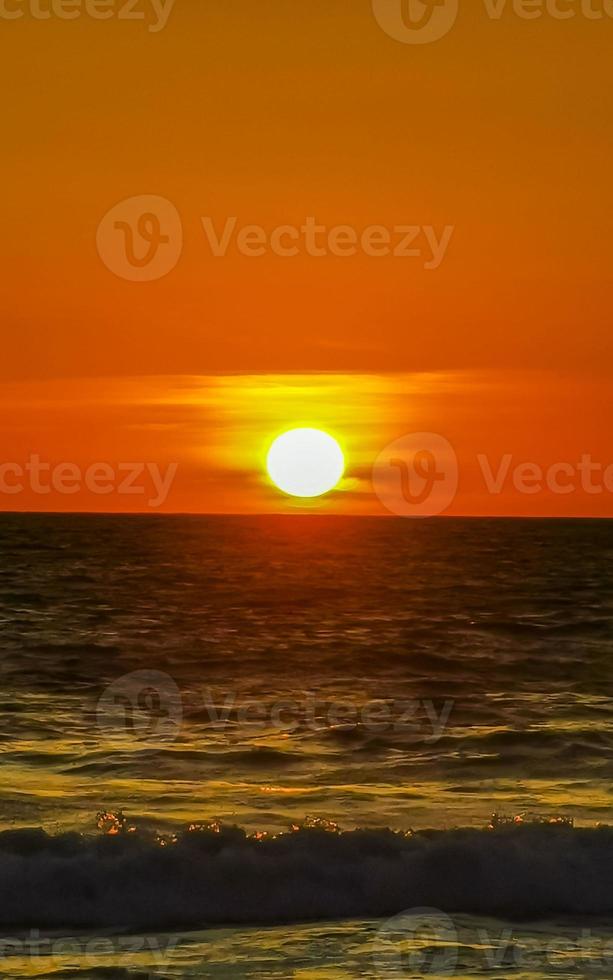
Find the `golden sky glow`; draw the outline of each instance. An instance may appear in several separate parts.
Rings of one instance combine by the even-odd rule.
[[[610,512],[610,492],[585,492],[577,476],[574,493],[519,492],[512,479],[516,466],[537,463],[545,470],[561,461],[576,469],[585,453],[598,463],[608,459],[611,435],[602,421],[610,410],[610,388],[605,382],[537,372],[444,372],[426,374],[246,375],[157,377],[14,383],[6,386],[0,432],[5,458],[25,465],[32,453],[50,466],[76,461],[81,470],[102,462],[114,468],[134,461],[155,462],[164,474],[171,465],[178,468],[167,497],[153,508],[156,512],[225,513],[315,512],[382,515],[388,513],[373,490],[372,465],[385,446],[411,432],[438,433],[448,440],[458,458],[460,477],[458,492],[447,514],[586,515],[603,516]],[[266,454],[274,437],[291,427],[312,426],[334,434],[343,447],[347,470],[336,491],[308,502],[286,497],[272,487],[266,473]],[[14,510],[150,511],[149,494],[93,493],[34,493],[26,479],[23,493],[4,498]],[[499,493],[491,493],[486,476],[505,476]],[[602,486],[602,475],[594,472],[592,484]],[[513,456],[507,472],[503,467],[504,456]],[[41,475],[41,483],[49,485],[51,472]],[[7,484],[15,484],[18,478],[8,473]],[[539,419],[538,424],[526,425],[528,419]]]
[[[379,28],[368,0],[177,0],[163,30],[153,33],[140,21],[24,17],[2,23],[0,70],[4,91],[4,199],[0,295],[4,331],[0,399],[4,461],[23,461],[31,452],[81,465],[87,460],[176,462],[180,469],[164,510],[251,512],[291,507],[262,482],[262,454],[271,436],[289,426],[317,425],[339,436],[347,450],[347,472],[339,490],[320,506],[347,513],[383,513],[369,486],[371,464],[386,444],[412,430],[442,433],[463,456],[516,454],[545,466],[589,453],[610,464],[611,266],[611,110],[610,59],[613,19],[520,19],[510,9],[493,21],[478,2],[463,5],[452,31],[434,44],[406,46]],[[454,231],[437,269],[416,258],[265,253],[257,259],[231,247],[225,257],[211,255],[202,218],[219,229],[234,215],[241,226],[301,226],[310,215],[326,227],[413,226]],[[119,202],[138,195],[160,195],[174,204],[182,221],[183,247],[175,268],[157,282],[132,282],[112,274],[96,252],[100,220]],[[612,494],[559,496],[480,493],[474,463],[465,463],[452,513],[613,513]],[[142,500],[77,494],[50,500],[24,493],[0,499],[1,509],[145,509]]]

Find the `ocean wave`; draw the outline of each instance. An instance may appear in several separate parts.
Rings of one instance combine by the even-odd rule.
[[[83,928],[130,929],[197,928],[216,925],[285,923],[312,920],[389,916],[416,907],[433,907],[444,912],[534,918],[555,915],[603,916],[613,912],[613,828],[575,829],[568,825],[515,824],[486,830],[464,829],[405,833],[382,830],[342,831],[316,820],[276,836],[248,835],[239,828],[193,825],[186,831],[165,838],[144,835],[110,813],[101,819],[106,833],[95,838],[73,833],[52,836],[41,830],[12,830],[0,834],[0,928],[78,929]]]

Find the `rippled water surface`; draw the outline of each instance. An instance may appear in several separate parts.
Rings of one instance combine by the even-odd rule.
[[[124,831],[132,826],[170,842],[187,825],[215,821],[273,835],[312,817],[337,822],[345,829],[483,827],[492,811],[573,817],[578,826],[612,822],[613,523],[604,521],[386,520],[332,518],[130,518],[7,516],[0,517],[0,625],[2,641],[0,712],[0,830],[42,827],[50,835],[96,832],[96,813],[125,814]],[[196,975],[204,958],[209,976],[355,977],[373,975],[371,939],[382,923],[352,919],[352,925],[296,927],[256,933],[241,931],[188,936],[172,961],[154,965],[158,975]],[[134,953],[127,967],[107,958],[91,964],[82,951],[67,959],[47,958],[48,972],[86,971],[88,976],[126,976],[147,968],[145,954]],[[536,964],[526,959],[504,967],[508,976],[577,976],[563,958]],[[473,975],[474,936],[462,946],[457,975]],[[0,844],[11,860],[30,846],[23,836]],[[15,957],[9,975],[33,975],[32,961]],[[484,963],[478,975],[500,975],[501,965]]]
[[[611,804],[613,725],[612,703],[613,522],[351,520],[328,518],[126,518],[5,516],[0,521],[0,623],[2,634],[0,729],[2,749],[1,824],[5,827],[35,824],[84,829],[101,807],[118,808],[164,827],[183,820],[224,818],[251,828],[276,828],[312,813],[353,826],[447,826],[485,822],[492,809],[560,811],[586,821],[607,820]],[[136,672],[153,672],[142,680],[124,679]]]

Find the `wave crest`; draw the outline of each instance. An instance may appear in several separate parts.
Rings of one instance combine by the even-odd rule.
[[[613,912],[613,828],[574,829],[566,820],[548,824],[497,821],[484,830],[466,829],[401,833],[388,830],[341,831],[335,824],[313,819],[280,835],[248,834],[240,828],[193,824],[181,833],[163,837],[141,833],[120,814],[101,813],[103,836],[90,837],[74,833],[52,836],[41,830],[12,830],[0,834],[0,928],[109,928],[152,929],[230,924],[270,924],[311,920],[389,916],[411,908],[428,906],[446,912],[515,917],[561,915],[602,915]]]

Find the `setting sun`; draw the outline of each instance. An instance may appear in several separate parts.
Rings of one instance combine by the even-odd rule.
[[[345,462],[342,450],[336,440],[328,434],[320,430],[309,428],[301,428],[285,432],[274,441],[269,451],[267,459],[267,470],[271,480],[282,491],[292,496],[307,498],[317,497],[330,491],[337,485],[344,473]]]

